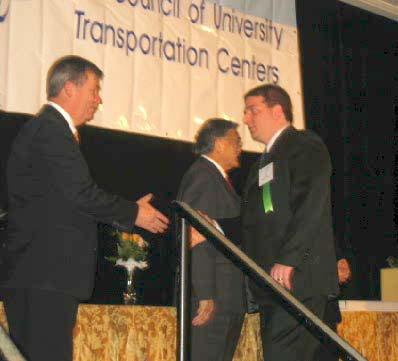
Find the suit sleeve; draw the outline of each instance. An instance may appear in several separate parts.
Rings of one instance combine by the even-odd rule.
[[[216,294],[215,273],[215,249],[210,243],[204,242],[192,248],[191,256],[192,268],[192,280],[194,292],[199,299],[214,299]],[[195,209],[203,212],[207,214],[211,217],[213,204],[212,200],[214,200],[216,195],[216,191],[211,177],[204,173],[199,172],[197,173],[188,175],[183,181],[179,194],[179,200],[185,202]]]
[[[37,151],[46,168],[47,176],[51,178],[51,184],[70,202],[80,211],[93,217],[96,221],[100,221],[112,225],[118,229],[125,231],[131,231],[134,225],[138,210],[138,205],[134,202],[125,200],[120,197],[108,193],[98,187],[91,177],[88,167],[78,147],[74,142],[73,138],[55,123],[49,121],[42,124],[36,135],[33,146],[38,148]]]
[[[241,238],[240,240],[242,224],[241,223],[241,218],[239,217],[235,217],[233,218],[229,218],[217,219],[217,221],[222,229],[226,237],[230,239],[233,243],[237,245],[241,244]]]
[[[294,159],[289,159],[290,165],[291,179],[290,192],[294,195],[294,199],[291,199],[292,209],[292,215],[287,227],[283,244],[278,255],[276,262],[286,265],[297,267],[303,262],[304,255],[310,253],[313,247],[314,239],[319,238],[319,233],[321,230],[321,225],[327,220],[330,210],[330,176],[331,170],[330,159],[326,147],[320,143],[312,146],[306,146],[298,152]]]

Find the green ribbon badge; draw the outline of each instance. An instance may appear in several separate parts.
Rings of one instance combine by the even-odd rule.
[[[268,182],[264,184],[262,188],[262,194],[264,211],[265,213],[272,212],[274,211],[273,206],[272,199],[271,195],[270,182]]]

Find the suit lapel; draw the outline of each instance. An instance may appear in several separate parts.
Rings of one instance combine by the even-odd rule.
[[[257,185],[258,187],[258,174],[260,161],[260,157],[253,165],[249,173],[246,183],[245,190],[244,188],[244,193],[247,194],[249,190],[253,185]]]
[[[199,161],[203,162],[210,172],[214,174],[214,178],[220,183],[221,183],[226,190],[239,202],[240,198],[238,194],[236,193],[235,189],[228,184],[226,179],[225,179],[221,173],[214,164],[205,158],[200,156]]]
[[[247,181],[247,187],[246,185],[247,190],[253,186],[255,183],[258,187],[259,171],[262,168],[273,161],[274,157],[272,153],[271,153],[263,152],[258,159],[254,164],[249,174]]]
[[[67,134],[75,141],[74,135],[73,134],[66,120],[60,112],[50,105],[46,104],[41,109],[38,114],[38,117],[42,115],[56,122],[65,132]]]
[[[283,131],[280,135],[276,140],[269,153],[270,154],[272,159],[276,160],[281,157],[286,146],[288,141],[292,135],[296,133],[298,131],[292,126],[290,126],[283,130]]]
[[[259,170],[268,164],[274,162],[274,180],[270,183],[271,189],[271,194],[274,206],[275,205],[275,201],[278,202],[279,196],[278,186],[274,183],[278,180],[275,178],[279,175],[286,173],[281,169],[281,164],[285,148],[289,139],[297,130],[294,127],[290,126],[284,130],[276,140],[272,147],[270,152],[264,152],[258,159],[254,164],[248,176],[244,193],[244,199],[252,187],[260,188],[258,184],[259,180]]]

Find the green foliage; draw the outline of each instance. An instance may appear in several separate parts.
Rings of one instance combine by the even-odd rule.
[[[118,241],[117,248],[117,255],[110,257],[106,257],[106,259],[112,262],[116,263],[118,259],[123,259],[121,260],[126,261],[131,258],[138,262],[146,261],[148,250],[147,252],[147,247],[146,242],[142,240],[140,235],[135,234],[134,237],[141,239],[142,241],[141,246],[139,243],[132,240],[133,235],[127,235],[128,240],[122,235],[124,234],[118,231],[113,231],[111,236]]]
[[[140,261],[145,261],[147,256],[147,251],[143,248],[140,247],[135,243],[129,241],[119,240],[119,244],[117,245],[118,253],[118,258],[122,258],[125,261],[130,258],[132,258],[139,262]]]

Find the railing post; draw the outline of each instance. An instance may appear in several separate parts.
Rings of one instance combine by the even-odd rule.
[[[180,274],[180,288],[179,311],[179,361],[189,361],[189,328],[190,319],[189,292],[190,288],[189,259],[189,246],[190,238],[189,225],[185,218],[181,218],[181,251]]]

